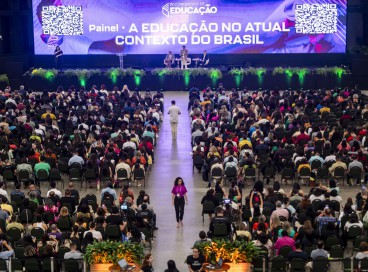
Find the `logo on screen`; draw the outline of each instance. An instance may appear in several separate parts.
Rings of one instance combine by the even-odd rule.
[[[217,7],[206,4],[202,2],[190,2],[186,3],[169,3],[165,4],[162,8],[162,13],[167,17],[171,17],[176,15],[195,14],[202,15],[209,14],[213,14],[217,13]]]

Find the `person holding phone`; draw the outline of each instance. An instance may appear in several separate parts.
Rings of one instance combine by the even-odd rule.
[[[185,203],[188,204],[187,191],[183,180],[180,176],[175,179],[173,190],[172,188],[172,204],[175,208],[177,224],[177,228],[183,227],[183,220]]]
[[[249,205],[250,203],[250,208],[252,216],[252,218],[260,216],[263,212],[263,198],[261,194],[255,190],[254,189],[251,193],[250,200]]]

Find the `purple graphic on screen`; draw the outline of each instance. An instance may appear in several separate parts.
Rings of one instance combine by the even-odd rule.
[[[182,46],[186,44],[189,54],[199,54],[206,50],[211,54],[271,53],[346,53],[346,10],[347,0],[264,0],[242,1],[231,0],[175,1],[166,1],[144,0],[140,1],[126,0],[33,0],[33,13],[35,54],[53,54],[54,46],[58,45],[62,47],[64,54],[165,54],[169,51],[178,52]]]

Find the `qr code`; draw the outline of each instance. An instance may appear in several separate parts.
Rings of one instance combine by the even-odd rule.
[[[337,22],[338,12],[336,4],[297,4],[295,8],[295,25],[296,33],[307,34],[328,34],[337,32]]]
[[[54,35],[83,35],[83,12],[81,6],[42,6],[42,20],[43,34]]]

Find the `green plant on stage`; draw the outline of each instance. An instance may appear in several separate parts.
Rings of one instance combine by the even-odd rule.
[[[216,79],[219,79],[223,77],[223,76],[222,72],[218,69],[216,69],[212,68],[208,70],[209,72],[209,74],[210,78],[218,80]]]
[[[141,69],[136,69],[128,68],[123,71],[125,72],[124,76],[138,76],[142,77],[146,75],[146,72],[145,71]]]
[[[192,68],[190,69],[184,70],[184,75],[187,74],[188,74],[192,77],[194,78],[198,76],[206,76],[210,77],[210,74],[208,70],[200,68]]]
[[[341,67],[334,67],[334,73],[338,76],[336,77],[341,78],[343,74],[346,74],[347,73],[346,69],[345,69]]]
[[[248,67],[248,68],[243,69],[244,73],[244,75],[257,75],[257,68],[252,67]]]
[[[157,75],[161,77],[164,76],[182,76],[182,70],[176,69],[175,69],[157,68],[155,70],[154,68],[151,72],[152,75]]]
[[[45,76],[46,72],[47,71],[41,68],[35,68],[37,69],[33,69],[30,73],[30,76],[33,77],[41,77],[43,78]]]
[[[54,69],[49,69],[35,68],[37,69],[33,69],[30,73],[30,76],[33,77],[39,77],[44,78],[48,80],[53,80],[58,74],[58,70]]]
[[[76,76],[78,79],[81,86],[85,87],[88,80],[90,78],[95,75],[99,75],[101,74],[101,70],[97,69],[91,69],[93,70],[85,69],[67,69],[69,70],[65,70],[64,74],[68,77],[72,77]]]
[[[266,74],[267,70],[265,68],[261,67],[257,68],[256,69],[256,75],[259,77],[261,77]]]
[[[316,67],[315,72],[317,75],[326,76],[327,76],[329,72],[327,67],[320,67],[322,68],[317,68]]]
[[[317,68],[315,69],[315,73],[322,76],[326,76],[330,74],[336,75],[340,78],[341,78],[343,74],[347,74],[348,72],[345,68],[334,66],[336,67],[325,67]]]
[[[158,69],[153,69],[151,72],[152,75],[156,75],[161,77],[164,76],[175,76],[180,77],[182,76],[187,78],[189,77],[206,76],[212,79],[215,78],[222,78],[223,74],[222,73],[219,69],[211,68],[212,69],[200,68],[192,68],[184,70],[176,69],[156,68]]]
[[[241,67],[240,69],[231,69],[228,73],[229,75],[236,76],[244,76],[244,71]]]
[[[87,246],[84,256],[85,261],[90,265],[93,264],[109,264],[111,263],[115,265],[122,259],[125,259],[128,263],[132,263],[141,264],[141,262],[144,257],[144,248],[142,245],[128,242],[123,243],[115,241],[104,241],[100,242],[95,242]]]
[[[124,75],[124,70],[119,68],[111,68],[109,69],[105,72],[105,74],[106,76],[111,79],[114,84],[118,83],[117,82],[118,77],[123,77]]]
[[[129,69],[113,68],[109,68],[105,73],[105,75],[113,81],[113,83],[116,83],[118,77],[122,78],[128,76],[138,77],[142,77],[146,75],[146,73],[144,70],[128,68]]]
[[[73,77],[76,76],[79,80],[83,80],[81,79],[87,80],[91,77],[95,75],[99,75],[101,74],[101,70],[97,69],[92,70],[86,69],[69,69],[64,71],[65,76],[69,77]]]
[[[8,74],[0,74],[0,82],[5,82],[3,83],[9,84],[9,79],[7,75]]]
[[[298,76],[300,80],[301,80],[305,78],[305,75],[310,73],[310,70],[308,68],[304,68],[297,67],[293,68],[292,69],[293,74],[299,75]]]
[[[275,67],[272,72],[273,77],[274,76],[279,74],[283,74],[285,73],[285,69],[284,68],[279,66],[280,67]]]
[[[230,75],[237,76],[257,75],[258,77],[259,73],[265,73],[266,71],[266,69],[261,67],[260,68],[250,67],[246,67],[248,68],[232,69],[228,72]]]

